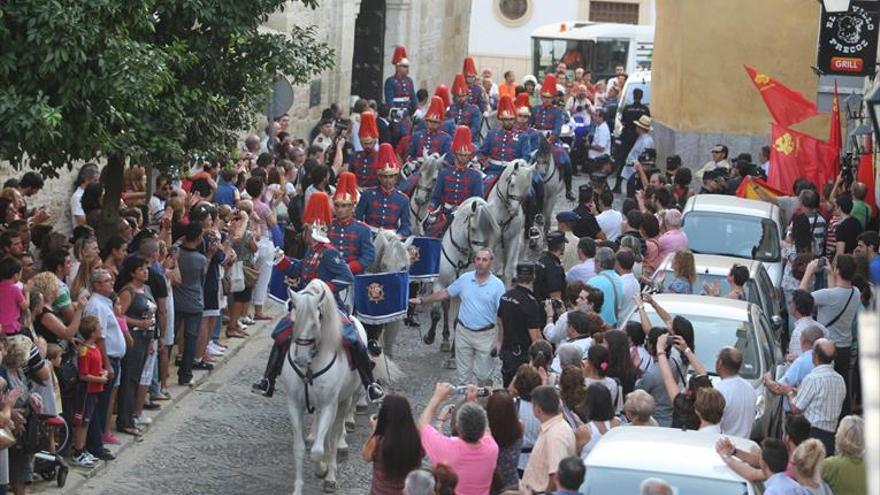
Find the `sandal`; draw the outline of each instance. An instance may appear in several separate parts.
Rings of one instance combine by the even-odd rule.
[[[226,333],[226,337],[231,339],[236,338],[245,338],[249,335],[241,331],[227,331]]]
[[[267,315],[261,314],[259,315],[255,314],[253,318],[255,320],[271,320],[271,317]]]
[[[142,437],[142,431],[134,426],[128,426],[130,427],[117,428],[117,432],[137,437]]]

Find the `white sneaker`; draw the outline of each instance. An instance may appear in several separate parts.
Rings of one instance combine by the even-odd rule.
[[[74,456],[71,460],[74,465],[82,467],[92,467],[96,461],[86,452],[84,451],[78,455]]]
[[[215,356],[222,356],[225,352],[225,350],[221,348],[212,342],[211,342],[207,345],[206,350],[207,352]]]
[[[93,455],[89,452],[88,451],[84,451],[85,456],[93,463],[97,463],[99,459]]]
[[[248,316],[244,316],[239,319],[239,323],[245,326],[251,326],[251,325],[255,324],[255,320],[254,320]]]
[[[134,417],[134,422],[136,426],[140,426],[153,424],[152,423],[152,419],[148,417],[143,414]]]

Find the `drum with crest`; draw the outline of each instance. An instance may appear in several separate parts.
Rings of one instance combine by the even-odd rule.
[[[440,258],[442,250],[441,239],[432,237],[414,237],[411,246],[409,247],[411,264],[409,272],[410,280],[416,282],[431,282],[435,280],[439,274]]]
[[[409,296],[409,287],[410,277],[407,272],[386,272],[355,275],[353,288],[354,306],[358,318],[362,323],[370,325],[379,325],[403,319],[406,315]]]

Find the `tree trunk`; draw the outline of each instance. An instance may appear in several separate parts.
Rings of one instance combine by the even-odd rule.
[[[115,153],[107,157],[107,164],[101,173],[101,179],[104,190],[101,215],[96,230],[96,235],[101,249],[110,237],[117,235],[119,228],[121,201],[121,194],[123,190],[123,173],[126,159],[121,154]]]

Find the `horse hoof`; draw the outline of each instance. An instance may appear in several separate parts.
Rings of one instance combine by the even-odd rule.
[[[432,345],[434,342],[435,338],[435,334],[431,332],[428,332],[423,338],[423,342],[427,345]]]
[[[451,348],[450,343],[449,341],[443,341],[440,345],[440,351],[443,352],[449,352]]]
[[[323,483],[323,492],[326,493],[335,493],[337,489],[337,482],[333,481],[325,480]]]
[[[340,456],[344,457],[348,456],[350,448],[347,445],[346,446],[342,446],[337,448],[337,455]]]
[[[449,359],[444,363],[444,367],[447,369],[456,369],[456,365],[455,360],[451,359]]]
[[[356,425],[355,422],[350,422],[346,421],[345,424],[345,429],[347,433],[352,433],[355,429]]]
[[[315,468],[315,476],[320,479],[322,479],[326,477],[328,473],[328,469],[326,465],[323,464],[325,463],[318,463]]]

